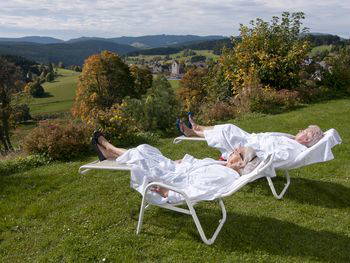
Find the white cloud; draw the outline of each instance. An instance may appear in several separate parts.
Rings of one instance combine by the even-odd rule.
[[[182,0],[148,0],[144,1],[136,0],[33,0],[8,0],[0,2],[0,36],[16,36],[38,34],[65,38],[78,37],[84,35],[106,37],[113,37],[125,35],[130,36],[152,34],[193,34],[206,35],[210,34],[227,35],[237,35],[240,22],[244,24],[258,17],[268,20],[274,15],[279,15],[284,11],[302,11],[306,13],[305,25],[309,27],[312,32],[325,32],[339,34],[345,37],[349,37],[350,22],[348,18],[350,11],[350,1],[328,0],[309,1],[295,0]]]

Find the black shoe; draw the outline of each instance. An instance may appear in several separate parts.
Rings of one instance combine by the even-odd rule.
[[[106,158],[98,147],[98,138],[104,135],[101,132],[97,131],[95,131],[92,136],[91,141],[91,143],[98,156],[100,162],[101,161],[106,160]]]

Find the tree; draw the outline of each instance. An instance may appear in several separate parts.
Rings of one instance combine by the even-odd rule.
[[[134,80],[134,84],[135,94],[136,97],[140,99],[141,95],[145,94],[148,89],[152,86],[152,82],[153,78],[151,71],[147,68],[143,67],[137,67],[136,65],[132,65],[131,67],[130,65],[130,72]]]
[[[147,92],[143,99],[144,115],[145,122],[144,127],[147,130],[158,130],[156,129],[164,130],[171,129],[174,125],[174,121],[175,121],[179,111],[179,105],[172,87],[168,80],[163,76],[161,75],[156,77],[153,83],[151,88],[147,90]]]
[[[180,81],[180,87],[177,91],[177,93],[183,103],[184,109],[185,111],[189,111],[196,112],[198,111],[207,94],[204,86],[205,84],[205,77],[208,73],[207,69],[199,68],[190,68],[183,77]]]
[[[200,55],[195,55],[194,57],[193,55],[190,59],[191,64],[192,63],[201,62],[205,62],[206,60],[206,56]]]
[[[51,72],[48,72],[45,78],[46,80],[46,82],[52,82],[53,81],[55,76],[53,71],[49,71]]]
[[[238,94],[245,86],[244,79],[252,79],[252,75],[256,76],[263,87],[271,88],[279,90],[284,89],[295,89],[299,87],[300,83],[300,73],[309,51],[309,42],[305,39],[300,38],[300,34],[307,32],[307,28],[300,28],[305,15],[301,12],[293,13],[284,12],[281,19],[278,17],[273,17],[270,23],[258,18],[250,23],[251,27],[242,25],[241,24],[240,31],[241,40],[235,44],[232,49],[226,49],[221,59],[221,63],[224,65],[226,78],[231,81],[235,93]]]
[[[10,132],[11,124],[10,120],[12,116],[12,107],[11,102],[14,95],[20,91],[22,86],[20,79],[21,74],[19,69],[15,65],[0,57],[0,122],[0,141],[3,147],[3,150],[5,153],[13,149],[10,139]]]
[[[128,67],[117,54],[108,51],[104,51],[99,54],[93,55],[86,59],[83,68],[82,73],[79,78],[77,91],[75,101],[73,108],[73,114],[92,124],[94,123],[99,111],[109,109],[114,103],[120,103],[125,96],[136,97],[133,80]]]
[[[24,86],[24,91],[29,94],[33,97],[37,98],[39,97],[43,97],[45,93],[45,91],[43,87],[42,88],[40,79],[35,80],[37,81],[27,83],[25,87]]]

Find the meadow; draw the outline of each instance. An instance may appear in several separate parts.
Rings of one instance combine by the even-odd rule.
[[[166,55],[140,55],[135,57],[131,56],[127,58],[128,63],[133,63],[132,60],[133,59],[142,59],[149,62],[150,61],[157,57],[162,59],[163,60],[165,59]],[[214,54],[211,50],[192,50],[197,54],[195,55],[200,55],[205,56],[214,60],[215,62],[219,57],[219,56]],[[184,56],[183,51],[180,51],[180,52],[172,54],[169,55],[170,59],[169,62],[170,62],[174,59],[183,62],[190,59],[193,56]]]
[[[227,220],[215,243],[211,246],[206,245],[201,241],[191,217],[155,207],[146,211],[143,228],[140,235],[135,234],[141,196],[129,187],[129,172],[92,172],[85,175],[78,174],[78,169],[82,164],[95,160],[95,156],[69,162],[58,162],[23,172],[0,177],[0,262],[185,262],[350,262],[350,163],[349,159],[350,99],[341,99],[310,105],[286,113],[275,115],[250,115],[238,120],[231,121],[249,132],[272,131],[294,133],[312,123],[316,123],[325,130],[332,128],[337,129],[343,140],[342,144],[334,148],[335,159],[326,163],[317,164],[291,171],[291,185],[283,200],[276,200],[272,195],[266,181],[262,179],[249,184],[232,196],[224,199],[228,214]],[[196,143],[186,142],[176,145],[172,144],[172,138],[164,138],[153,144],[167,156],[173,159],[180,159],[186,152],[198,158],[208,157],[217,158],[219,154],[216,150],[208,148],[204,142]],[[198,205],[198,214],[204,226],[206,233],[211,234],[221,216],[219,207],[211,202],[205,202]],[[279,176],[273,180],[280,190],[284,183],[283,177]]]
[[[30,111],[33,116],[40,114],[48,114],[60,112],[68,112],[71,108],[73,104],[77,85],[78,77],[80,73],[74,71],[63,69],[58,69],[59,77],[52,82],[46,82],[42,85],[44,89],[47,94],[47,96],[43,98],[33,98],[30,102]]]

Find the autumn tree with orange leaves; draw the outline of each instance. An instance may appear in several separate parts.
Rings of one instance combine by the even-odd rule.
[[[126,96],[134,97],[138,96],[137,92],[134,87],[134,82],[128,66],[123,61],[117,54],[108,51],[104,51],[99,54],[93,55],[86,59],[83,68],[81,76],[79,78],[77,92],[74,105],[72,111],[74,116],[78,117],[90,124],[94,124],[97,117],[101,111],[104,111],[110,108],[115,104],[121,103],[122,99]]]
[[[180,87],[177,91],[177,94],[182,102],[183,106],[183,110],[187,112],[190,111],[194,112],[198,112],[199,109],[207,94],[205,88],[205,77],[208,73],[207,69],[201,68],[195,68],[193,69],[189,69],[180,81]]]

